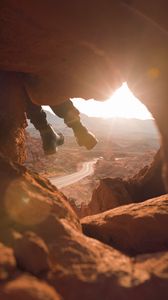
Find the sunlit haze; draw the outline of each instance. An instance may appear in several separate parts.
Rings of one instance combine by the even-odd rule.
[[[99,102],[94,100],[90,100],[86,101],[83,99],[74,99],[72,100],[75,106],[80,112],[92,117],[111,118],[133,118],[145,120],[146,119],[150,119],[153,117],[152,116],[145,106],[134,96],[128,87],[126,83],[124,83],[121,88],[120,88],[113,94],[111,98],[106,101],[102,102]]]

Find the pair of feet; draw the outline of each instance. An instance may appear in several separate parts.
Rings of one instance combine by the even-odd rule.
[[[57,147],[63,145],[64,143],[64,135],[63,137],[62,133],[56,133],[53,128],[49,125],[45,128],[45,129],[40,132],[42,140],[44,152],[46,155],[50,155],[56,153],[57,151]],[[73,128],[72,128],[78,144],[80,146],[84,146],[89,150],[91,150],[97,144],[97,140],[94,135],[85,128],[82,124],[78,124],[78,126],[76,126]]]

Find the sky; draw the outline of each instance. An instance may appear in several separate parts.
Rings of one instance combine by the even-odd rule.
[[[129,89],[126,83],[123,83],[122,87],[120,88],[113,94],[111,98],[106,101],[102,102],[100,102],[93,100],[89,100],[85,101],[84,99],[74,99],[72,100],[75,106],[80,112],[92,117],[111,118],[134,118],[143,120],[148,119],[152,119],[152,116],[145,106],[135,97]],[[51,110],[47,107],[44,108],[49,110]]]

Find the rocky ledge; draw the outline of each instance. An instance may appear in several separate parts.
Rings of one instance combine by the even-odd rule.
[[[56,300],[60,299],[71,300],[109,300],[113,299],[120,300],[134,299],[139,300],[156,300],[168,298],[168,200],[167,195],[141,203],[124,205],[95,216],[86,217],[82,221],[82,228],[78,218],[64,196],[45,179],[34,173],[29,172],[23,167],[9,162],[1,157],[0,162],[0,178],[1,182],[0,189],[1,198],[0,223],[0,300],[14,299],[21,300]]]
[[[138,203],[148,199],[160,196],[165,194],[165,188],[163,183],[162,170],[162,160],[160,151],[158,151],[155,156],[151,164],[146,166],[142,169],[136,174],[132,177],[127,179],[119,178],[105,178],[101,179],[99,185],[93,192],[92,198],[88,205],[82,205],[81,207],[77,207],[73,205],[75,210],[77,214],[80,218],[87,216],[98,214],[117,207],[127,204],[134,203]]]

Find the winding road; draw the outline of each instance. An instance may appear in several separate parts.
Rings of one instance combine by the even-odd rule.
[[[81,169],[78,171],[69,175],[64,176],[60,177],[50,177],[50,182],[58,188],[62,188],[73,184],[94,173],[94,166],[97,161],[97,159],[95,159],[93,160],[88,162],[84,162]]]

